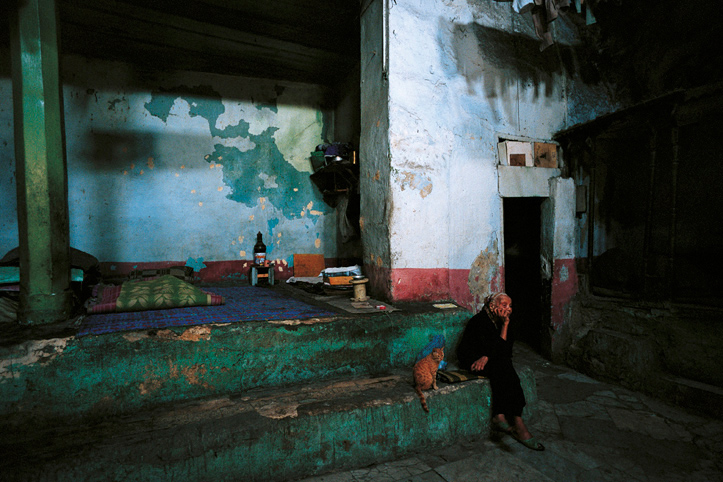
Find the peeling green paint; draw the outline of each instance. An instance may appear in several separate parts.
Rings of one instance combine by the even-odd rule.
[[[219,130],[215,127],[217,119],[225,110],[222,102],[221,95],[209,86],[196,86],[192,87],[185,86],[181,86],[170,89],[160,89],[152,93],[151,101],[147,102],[145,105],[146,110],[166,123],[172,107],[176,99],[181,98],[187,101],[190,107],[190,117],[200,116],[208,121],[211,134],[215,136],[218,135]]]
[[[452,313],[431,313],[412,316],[394,313],[379,317],[345,319],[290,326],[266,323],[240,323],[214,327],[196,341],[190,341],[193,328],[123,333],[63,339],[52,344],[20,345],[3,349],[0,362],[0,412],[8,414],[26,413],[46,417],[75,417],[92,415],[99,404],[112,413],[123,413],[179,399],[192,399],[230,391],[246,390],[260,386],[268,387],[338,376],[360,375],[413,365],[415,354],[437,334],[444,335],[449,347],[455,344],[471,314],[461,311]],[[41,353],[44,358],[34,361],[27,353]]]
[[[34,475],[10,480],[149,480],[204,479],[284,480],[352,464],[367,464],[424,447],[490,431],[491,391],[487,380],[450,385],[428,395],[432,414],[425,414],[411,386],[411,369],[418,351],[437,335],[445,335],[450,361],[470,313],[459,311],[416,314],[390,313],[386,315],[283,324],[263,322],[197,326],[40,341],[4,348],[0,354],[0,411],[6,415],[0,423],[0,429],[9,434],[30,433],[33,426],[49,432],[57,426],[73,428],[69,438],[53,431],[52,447],[64,454],[33,466],[18,457],[13,461]],[[534,378],[529,368],[518,370],[527,401],[525,416],[533,415],[537,399]],[[14,449],[22,454],[33,442],[21,437]],[[283,386],[299,388],[300,398],[290,388],[274,392],[272,397],[264,389]],[[368,381],[368,389],[359,389],[371,376],[386,378]]]
[[[223,182],[232,189],[226,197],[249,207],[257,207],[260,198],[265,198],[288,219],[298,218],[306,205],[312,200],[319,211],[325,214],[332,210],[324,203],[320,192],[309,181],[309,173],[299,171],[285,159],[278,147],[275,135],[279,127],[270,126],[259,134],[251,134],[249,122],[240,118],[237,124],[225,126],[222,130],[216,127],[218,119],[225,111],[221,95],[209,86],[199,86],[193,87],[182,86],[172,89],[162,89],[153,93],[152,99],[144,105],[149,113],[165,122],[176,99],[181,98],[189,103],[191,116],[198,116],[207,119],[210,133],[214,138],[229,139],[242,138],[248,140],[252,148],[244,151],[234,146],[215,144],[213,152],[206,156],[206,162],[223,166]],[[254,105],[259,110],[267,108],[278,114],[278,108],[275,100]],[[275,91],[279,96],[285,90],[278,85]]]
[[[269,109],[270,110],[275,113],[278,113],[278,108],[276,104],[274,103],[267,103],[265,104],[256,104],[255,106],[257,110]]]
[[[223,182],[232,189],[227,198],[251,207],[257,206],[259,197],[264,197],[288,219],[298,218],[310,200],[326,214],[331,209],[324,203],[320,194],[308,181],[308,173],[299,172],[286,162],[279,151],[273,138],[273,132],[278,128],[270,127],[260,135],[248,135],[255,145],[254,149],[243,152],[237,148],[217,144],[208,161],[223,165]],[[280,188],[268,188],[266,181],[258,174],[271,171],[276,174]],[[284,189],[284,187],[293,187],[299,190]]]
[[[268,229],[268,242],[266,243],[267,247],[267,254],[271,254],[273,252],[275,245],[274,241],[276,238],[274,235],[274,228],[278,225],[280,220],[277,218],[272,218],[267,221]]]

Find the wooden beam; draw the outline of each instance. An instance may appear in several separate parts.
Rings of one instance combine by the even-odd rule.
[[[348,57],[332,51],[308,47],[300,44],[205,23],[179,16],[148,9],[130,6],[124,3],[107,0],[82,0],[63,4],[62,18],[65,23],[96,31],[96,35],[104,33],[111,38],[134,39],[152,47],[169,47],[183,50],[189,54],[198,56],[213,55],[220,57],[227,55],[236,60],[254,63],[278,64],[294,70],[318,72],[325,68],[329,71],[336,69],[348,70],[353,64]]]

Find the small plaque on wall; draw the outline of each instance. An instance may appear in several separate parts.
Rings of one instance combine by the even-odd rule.
[[[558,168],[558,162],[557,145],[553,143],[534,142],[534,167],[551,168]]]

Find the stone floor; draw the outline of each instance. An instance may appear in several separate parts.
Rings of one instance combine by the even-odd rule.
[[[568,368],[550,363],[525,346],[517,345],[515,360],[533,367],[536,378],[538,395],[538,414],[529,424],[530,431],[547,447],[543,452],[531,451],[507,435],[475,440],[453,441],[448,446],[414,454],[397,461],[303,479],[303,482],[357,482],[408,481],[412,482],[543,481],[653,481],[708,482],[723,481],[723,421],[703,417],[640,394],[589,378]]]

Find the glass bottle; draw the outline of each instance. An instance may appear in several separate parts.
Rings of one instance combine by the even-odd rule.
[[[256,244],[254,246],[254,264],[259,265],[264,265],[266,258],[266,246],[262,240],[262,233],[258,231]]]

